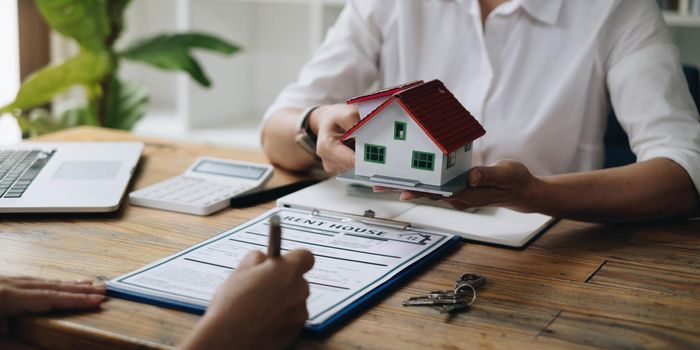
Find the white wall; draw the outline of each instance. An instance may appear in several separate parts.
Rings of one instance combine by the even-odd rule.
[[[300,69],[323,38],[327,29],[335,20],[343,6],[343,0],[150,0],[132,2],[127,12],[127,28],[120,42],[123,46],[137,38],[165,32],[198,31],[212,33],[242,46],[243,50],[231,56],[202,52],[195,54],[214,85],[209,89],[202,88],[185,75],[159,71],[139,64],[125,63],[122,68],[122,78],[144,83],[151,94],[151,104],[146,118],[136,125],[135,132],[140,133],[249,148],[259,148],[257,128],[263,113],[285,86],[296,79]]]
[[[5,105],[13,100],[17,92],[20,83],[19,60],[18,22],[17,1],[0,1],[0,105]],[[15,119],[9,115],[0,116],[0,144],[18,142],[21,138],[21,133]]]
[[[679,48],[682,62],[686,64],[690,64],[700,68],[700,27],[675,27],[671,29],[674,42]]]
[[[117,44],[119,48],[123,48],[127,45],[132,44],[138,39],[149,37],[156,34],[167,32],[173,32],[177,30],[175,13],[177,2],[172,0],[149,0],[147,1],[132,1],[126,13],[126,26],[122,35]],[[170,109],[174,110],[176,103],[176,88],[178,75],[158,70],[146,65],[123,60],[120,69],[120,74],[124,79],[135,80],[146,86],[150,95],[150,108],[158,110]]]

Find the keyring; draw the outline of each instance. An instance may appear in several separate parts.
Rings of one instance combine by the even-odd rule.
[[[472,294],[472,297],[467,306],[471,306],[475,301],[477,297],[476,293],[476,289],[470,284],[465,284],[460,285],[456,287],[454,291],[455,295],[462,294],[466,294],[466,292],[465,288],[469,288]]]

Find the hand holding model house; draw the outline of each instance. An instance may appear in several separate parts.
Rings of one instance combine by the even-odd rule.
[[[468,183],[468,172],[471,167],[472,142],[485,134],[485,130],[438,79],[429,82],[417,81],[348,100],[347,104],[357,104],[360,120],[343,134],[339,140],[344,141],[354,138],[356,147],[355,168],[337,177],[343,181],[397,188],[406,190],[450,196],[466,187]]]

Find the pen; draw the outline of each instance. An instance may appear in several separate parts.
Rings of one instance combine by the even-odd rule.
[[[271,215],[269,222],[270,223],[269,228],[268,257],[280,257],[281,241],[281,232],[280,217],[277,215]]]

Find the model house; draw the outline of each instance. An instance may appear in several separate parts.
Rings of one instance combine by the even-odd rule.
[[[485,134],[485,130],[473,116],[468,112],[439,79],[428,82],[418,81],[348,100],[348,104],[357,104],[362,119],[342,136],[343,141],[355,138],[356,154],[354,178],[363,182],[394,184],[403,187],[442,186],[466,173],[471,168],[471,148],[472,142]]]

